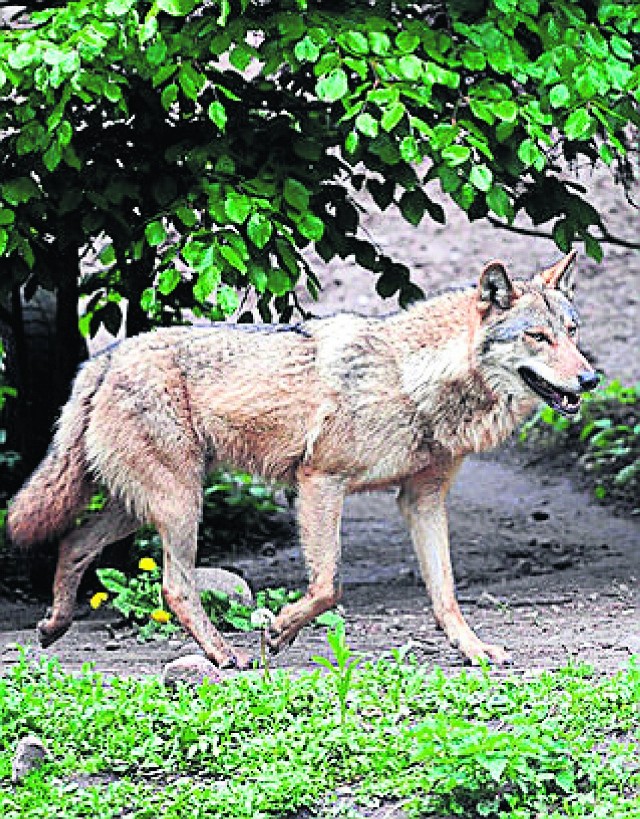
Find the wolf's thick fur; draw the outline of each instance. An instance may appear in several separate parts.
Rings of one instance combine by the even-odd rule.
[[[69,628],[81,574],[104,546],[146,522],[156,525],[164,545],[164,594],[178,618],[216,663],[244,665],[247,658],[226,643],[204,614],[193,581],[203,476],[214,464],[228,464],[298,485],[300,534],[311,582],[304,598],[286,608],[276,620],[271,638],[274,649],[292,640],[299,628],[338,600],[339,527],[344,496],[349,492],[398,485],[400,508],[408,523],[438,624],[469,659],[506,659],[503,648],[481,642],[464,620],[454,595],[444,498],[464,456],[498,445],[538,405],[541,396],[566,413],[577,411],[579,391],[593,387],[597,378],[574,342],[576,315],[569,298],[568,272],[574,253],[529,282],[511,280],[500,262],[487,264],[477,285],[457,289],[383,319],[341,315],[292,326],[228,326],[164,329],[127,340],[90,360],[79,373],[47,457],[15,499],[9,511],[9,533],[16,543],[25,544],[62,534],[51,616],[39,625],[41,641],[47,645]],[[98,485],[108,490],[109,502],[78,529],[68,530]]]

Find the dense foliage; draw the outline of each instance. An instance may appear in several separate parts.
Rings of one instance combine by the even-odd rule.
[[[640,385],[624,387],[619,381],[615,380],[593,393],[583,396],[581,408],[576,417],[566,418],[547,406],[542,407],[534,417],[523,426],[520,435],[521,442],[530,439],[539,447],[542,441],[561,445],[562,451],[568,451],[579,456],[579,461],[588,474],[596,496],[603,501],[617,503],[637,513],[640,495],[640,420],[638,408],[640,395]],[[549,439],[544,433],[549,431],[554,432]]]
[[[231,819],[307,816],[306,807],[323,816],[367,816],[378,806],[380,815],[494,817],[506,819],[635,817],[640,811],[639,723],[640,673],[637,664],[612,677],[598,678],[586,669],[574,667],[525,679],[494,679],[487,674],[446,677],[439,669],[428,673],[412,661],[402,661],[402,655],[359,666],[338,631],[331,633],[330,673],[303,673],[295,678],[279,670],[266,677],[250,673],[193,691],[185,687],[171,694],[155,678],[107,680],[87,669],[80,676],[65,675],[53,661],[36,665],[21,661],[0,683],[0,812],[5,819],[96,816],[165,819],[204,817]],[[45,766],[14,788],[9,781],[12,750],[19,738],[31,733],[41,737],[50,753]]]
[[[115,332],[121,323],[120,299],[128,299],[127,331],[139,331],[150,317],[165,322],[177,320],[184,308],[217,319],[240,309],[242,320],[254,318],[243,306],[243,293],[255,288],[261,318],[290,317],[297,303],[292,290],[301,279],[314,294],[320,284],[301,252],[312,244],[324,260],[352,255],[377,276],[378,293],[407,302],[419,295],[407,269],[379,252],[374,239],[359,234],[360,191],[365,189],[382,210],[395,204],[410,223],[446,217],[430,193],[438,184],[473,220],[490,215],[508,224],[522,210],[537,224],[547,223],[562,250],[579,240],[598,259],[605,230],[596,206],[564,172],[574,162],[604,163],[629,178],[629,124],[640,124],[640,4],[602,0],[580,3],[567,0],[461,0],[421,4],[377,0],[367,3],[158,0],[109,0],[105,3],[77,0],[37,11],[0,34],[0,216],[1,290],[23,283],[64,291],[73,303],[81,253],[98,246],[100,263],[81,283],[88,300],[82,329],[93,334],[102,323]]]

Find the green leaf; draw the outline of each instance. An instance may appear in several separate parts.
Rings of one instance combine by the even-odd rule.
[[[363,55],[369,53],[369,46],[368,41],[365,35],[358,31],[353,30],[346,32],[340,36],[339,40],[346,48],[356,54]]]
[[[60,146],[57,141],[51,143],[49,147],[42,157],[43,163],[49,172],[53,172],[58,166],[61,160],[62,156],[61,146]]]
[[[400,199],[399,205],[402,215],[408,222],[414,226],[418,225],[422,219],[427,208],[427,198],[423,191],[419,189],[411,191],[405,191]]]
[[[559,249],[566,253],[570,250],[573,237],[573,231],[569,223],[565,218],[557,221],[554,225],[552,231],[552,235],[555,242]]]
[[[225,316],[229,316],[235,312],[238,308],[240,303],[239,296],[235,289],[226,284],[222,284],[216,294],[216,302]]]
[[[244,260],[238,251],[230,245],[225,244],[220,247],[220,252],[224,259],[234,268],[238,270],[242,273],[247,273],[247,266]]]
[[[328,74],[320,78],[316,84],[316,92],[320,100],[331,103],[335,102],[345,96],[349,92],[347,75],[342,68],[336,68]]]
[[[532,165],[543,155],[535,142],[531,139],[527,138],[519,146],[517,152],[518,157],[527,168]]]
[[[381,119],[381,124],[383,129],[388,132],[394,129],[404,115],[406,110],[404,104],[398,102],[386,108]]]
[[[467,161],[471,155],[471,151],[468,146],[460,145],[452,145],[443,149],[442,154],[443,158],[450,167],[454,167]]]
[[[0,225],[4,226],[9,225],[13,223],[15,219],[15,212],[8,208],[0,207]]]
[[[612,50],[615,55],[621,59],[627,61],[631,61],[633,58],[633,46],[629,41],[617,35],[611,36],[610,45]]]
[[[4,228],[0,228],[0,255],[4,254],[8,244],[8,233]]]
[[[347,153],[352,154],[357,150],[359,143],[359,134],[355,131],[350,131],[345,140],[345,149]]]
[[[261,213],[253,213],[247,224],[247,234],[249,238],[258,249],[263,249],[268,242],[272,234],[273,228],[271,221]]]
[[[416,34],[405,31],[401,31],[396,37],[396,45],[399,51],[406,53],[412,52],[416,50],[420,43],[420,37]]]
[[[400,147],[400,154],[403,160],[408,163],[416,163],[421,161],[422,157],[418,144],[414,136],[408,135],[401,140]]]
[[[603,260],[603,251],[601,243],[594,237],[589,234],[585,235],[585,250],[589,256],[599,263]]]
[[[32,199],[40,196],[40,190],[31,178],[27,177],[18,177],[18,178],[2,183],[0,187],[4,200],[11,205],[15,205],[28,202]]]
[[[552,107],[555,108],[566,107],[570,100],[571,96],[569,89],[563,82],[554,86],[549,93],[549,100]]]
[[[316,62],[320,54],[320,49],[316,43],[307,35],[300,41],[296,45],[294,49],[294,53],[297,59],[301,62],[307,61],[310,62]]]
[[[162,222],[157,220],[149,223],[145,228],[145,236],[147,241],[150,246],[157,246],[163,242],[166,238],[166,231]]]
[[[495,104],[492,108],[492,110],[499,119],[509,122],[512,122],[516,120],[518,109],[516,103],[510,100],[505,100]]]
[[[170,295],[175,289],[181,281],[180,273],[174,268],[169,268],[162,271],[161,272],[158,279],[157,289],[164,295]]]
[[[379,127],[378,121],[370,114],[365,112],[361,114],[356,118],[355,123],[357,129],[366,136],[374,138],[378,135]]]
[[[197,0],[156,0],[159,9],[173,16],[185,16],[192,12],[197,4]]]
[[[318,241],[322,238],[324,231],[324,224],[320,218],[310,213],[304,213],[297,222],[296,225],[300,233],[306,238],[312,241]]]
[[[469,178],[469,180],[474,187],[481,191],[486,192],[490,190],[493,180],[493,174],[489,167],[483,164],[473,166]]]
[[[161,93],[161,104],[165,110],[169,110],[176,101],[178,96],[178,86],[174,82],[165,87]]]
[[[209,118],[220,131],[224,131],[227,121],[227,115],[224,106],[218,101],[212,101],[208,108],[208,114]]]
[[[580,108],[569,115],[566,120],[564,126],[564,133],[570,139],[584,139],[590,137],[595,129],[596,125],[596,121],[590,114],[586,108]]]
[[[206,301],[211,295],[220,282],[221,271],[216,266],[210,266],[199,272],[197,280],[193,287],[193,292],[196,299],[202,302]]]
[[[287,178],[284,183],[283,192],[284,198],[286,202],[301,211],[305,210],[309,207],[310,193],[303,183],[293,178]]]
[[[423,64],[421,60],[414,55],[407,55],[400,58],[398,65],[401,77],[410,81],[417,81],[422,75]]]
[[[234,191],[230,191],[225,199],[224,208],[226,214],[230,221],[236,224],[243,224],[252,210],[252,202],[251,198],[243,194],[239,194]]]
[[[281,296],[292,290],[292,284],[287,273],[278,268],[269,270],[267,277],[267,287],[270,292],[277,296]]]
[[[391,47],[391,42],[389,37],[383,32],[372,30],[374,31],[369,31],[368,36],[369,42],[374,53],[382,56],[388,53]]]
[[[508,195],[505,190],[501,187],[494,185],[487,193],[486,199],[489,209],[500,217],[510,216],[512,213],[512,206]]]

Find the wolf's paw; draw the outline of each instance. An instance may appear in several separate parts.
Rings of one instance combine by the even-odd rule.
[[[472,665],[479,665],[483,662],[500,665],[512,663],[512,659],[510,655],[502,646],[485,643],[476,639],[473,643],[460,647],[468,663]]]
[[[299,629],[294,626],[286,627],[279,629],[274,626],[268,630],[266,642],[271,654],[276,654],[282,649],[292,645],[299,633]]]
[[[47,648],[65,634],[71,625],[71,621],[61,621],[46,617],[38,623],[36,628],[39,643],[43,648]]]
[[[250,654],[239,649],[231,648],[228,653],[209,657],[209,659],[222,669],[239,670],[246,670],[252,666],[253,658]]]

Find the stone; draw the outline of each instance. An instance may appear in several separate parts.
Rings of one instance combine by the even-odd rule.
[[[163,668],[162,681],[165,687],[175,689],[180,682],[195,688],[199,686],[206,680],[212,683],[219,683],[222,679],[219,669],[205,657],[195,654],[191,654],[176,659],[170,662]]]
[[[215,567],[198,567],[195,572],[195,581],[198,592],[211,590],[220,591],[226,594],[231,598],[249,607],[253,606],[254,600],[252,592],[246,581],[240,576],[227,570]]]
[[[40,767],[46,759],[47,752],[43,742],[37,737],[32,735],[22,738],[19,742],[16,748],[12,763],[12,772],[11,779],[12,783],[16,784],[20,782],[32,771]]]

